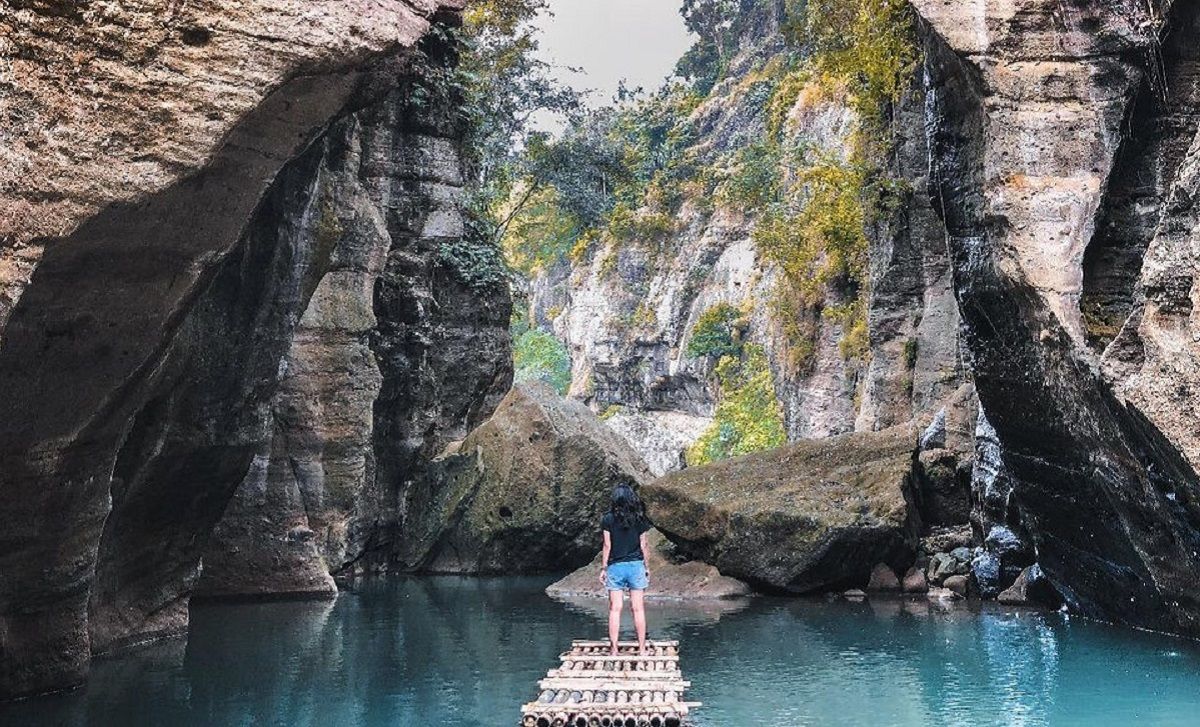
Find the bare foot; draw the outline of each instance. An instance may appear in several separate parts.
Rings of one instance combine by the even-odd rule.
[[[618,656],[619,652],[618,653],[618,648],[616,644],[612,644],[610,648],[610,656]]]
[[[644,657],[649,655],[647,648],[645,644],[639,644],[639,655]]]

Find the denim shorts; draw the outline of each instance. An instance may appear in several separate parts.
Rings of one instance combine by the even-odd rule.
[[[608,591],[638,590],[644,590],[649,586],[644,562],[639,560],[608,564],[606,586]]]

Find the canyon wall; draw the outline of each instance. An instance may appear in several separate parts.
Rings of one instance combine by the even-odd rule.
[[[0,8],[0,524],[0,698],[79,684],[93,655],[186,629],[191,595],[332,594],[335,577],[393,568],[506,569],[506,542],[525,543],[539,527],[509,505],[530,486],[514,452],[555,473],[567,459],[593,472],[619,449],[620,475],[648,480],[635,456],[572,403],[541,401],[547,424],[533,425],[518,405],[471,436],[503,445],[490,455],[447,449],[489,416],[511,383],[508,279],[467,234],[460,99],[427,83],[430,68],[447,69],[455,54],[431,25],[456,23],[460,0],[109,4],[14,0]],[[761,348],[786,440],[816,440],[854,432],[922,430],[911,509],[925,526],[973,524],[975,578],[994,593],[997,569],[1035,561],[1075,611],[1134,625],[1200,636],[1200,464],[1197,251],[1200,247],[1200,1],[912,0],[921,62],[887,109],[885,172],[900,181],[893,205],[866,220],[865,344],[858,350],[844,320],[808,309],[801,343],[771,304],[783,280],[754,242],[759,212],[686,184],[667,233],[601,238],[579,259],[562,259],[530,280],[529,321],[560,336],[572,354],[570,389],[660,473],[683,466],[682,452],[713,425],[722,397],[715,356],[690,351],[705,315],[723,305],[736,312],[736,340]],[[690,110],[688,158],[728,180],[734,160],[778,122],[781,139],[840,164],[853,145],[857,113],[845,97],[805,86],[772,120],[766,101],[784,81],[779,2],[744,2],[748,14],[725,77]],[[597,485],[558,517],[574,559],[594,545],[570,537],[598,506]],[[852,304],[855,291],[830,289],[826,308]]]
[[[897,103],[887,130],[890,148],[879,172],[905,180],[918,193],[906,194],[893,208],[867,222],[866,349],[847,356],[847,325],[821,310],[852,303],[855,295],[830,288],[827,299],[796,314],[778,311],[780,292],[793,284],[757,248],[753,233],[766,213],[700,183],[686,187],[670,232],[619,239],[604,234],[595,252],[581,260],[564,260],[535,274],[530,285],[530,321],[558,335],[571,353],[571,396],[585,401],[640,452],[658,475],[685,466],[683,452],[711,425],[721,396],[715,372],[716,357],[695,354],[688,346],[701,329],[705,313],[725,305],[739,312],[740,339],[765,350],[788,441],[879,429],[921,418],[927,423],[965,387],[959,398],[971,399],[968,376],[959,353],[957,308],[943,229],[924,190],[928,158],[924,128],[924,88],[915,76]],[[742,3],[736,26],[742,29],[724,76],[684,120],[691,140],[681,157],[721,179],[737,174],[748,153],[779,129],[780,145],[788,149],[781,163],[819,163],[851,168],[862,161],[851,158],[862,128],[842,89],[823,87],[818,74],[807,76],[803,88],[783,109],[772,109],[791,78],[784,74],[794,56],[812,52],[784,39],[786,14],[778,2]],[[797,190],[806,184],[784,171],[782,185]],[[970,432],[957,444],[970,451]]]
[[[1144,627],[1197,635],[1200,629],[1200,487],[1196,475],[1196,321],[1194,317],[1197,223],[1194,207],[1198,106],[1197,3],[1070,2],[958,3],[916,0],[924,37],[931,169],[930,194],[945,222],[967,349],[989,438],[998,445],[981,499],[986,520],[1004,522],[1029,534],[1038,561],[1071,607],[1085,614]]]
[[[713,377],[713,358],[688,353],[704,312],[723,302],[742,312],[737,332],[765,350],[789,441],[933,420],[919,454],[928,487],[934,471],[952,487],[968,482],[975,580],[991,596],[1035,560],[1072,608],[1088,615],[1150,628],[1197,634],[1200,611],[1200,514],[1196,284],[1200,100],[1200,2],[912,0],[919,59],[910,84],[887,109],[890,156],[884,166],[906,192],[890,212],[868,221],[867,351],[847,357],[841,347],[850,334],[837,320],[819,316],[811,322],[808,364],[791,367],[788,334],[770,304],[780,273],[755,246],[757,215],[710,194],[685,194],[673,231],[667,237],[613,241],[593,258],[543,271],[532,280],[531,321],[557,333],[572,353],[571,395],[586,401],[637,448],[659,474],[683,466],[682,451],[710,425],[722,396]],[[725,76],[690,113],[694,156],[718,165],[768,132],[773,61],[783,52],[776,3],[742,3],[750,17]],[[803,91],[783,114],[783,139],[835,159],[853,145],[854,106],[847,98]]]
[[[200,578],[202,557],[213,560],[212,592],[253,592],[266,570],[230,575],[266,563],[327,589],[330,571],[388,543],[403,517],[403,492],[416,457],[463,433],[495,405],[509,381],[508,290],[465,277],[452,252],[462,246],[460,128],[447,122],[453,98],[430,105],[414,89],[428,63],[454,62],[432,42],[416,47],[433,23],[456,23],[459,2],[261,2],[237,4],[9,2],[0,12],[4,58],[0,113],[6,122],[0,226],[0,384],[5,406],[0,428],[0,697],[29,694],[76,684],[86,675],[91,655],[187,628],[187,603]],[[323,393],[335,404],[324,419],[299,410],[320,406]],[[210,536],[233,497],[235,503],[210,548]],[[255,531],[248,542],[230,536],[250,521]],[[359,390],[352,406],[341,407],[345,389]]]

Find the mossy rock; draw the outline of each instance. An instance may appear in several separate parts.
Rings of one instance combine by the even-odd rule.
[[[911,565],[919,522],[912,500],[917,427],[903,424],[883,431],[858,433],[794,443],[775,449],[671,473],[641,488],[653,523],[685,554],[716,566],[723,573],[768,590],[802,593],[864,586],[874,565],[883,562],[900,572]]]
[[[490,418],[432,462],[423,480],[412,488],[399,553],[401,563],[410,570],[482,574],[560,572],[587,564],[600,550],[600,518],[609,505],[611,488],[620,482],[638,486],[652,478],[638,454],[581,402],[561,397],[543,383],[515,385]]]

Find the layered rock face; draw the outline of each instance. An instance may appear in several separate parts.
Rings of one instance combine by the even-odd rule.
[[[222,149],[240,148],[238,173],[223,177],[241,193],[228,197],[252,206],[281,163],[343,104],[374,58],[389,55],[423,37],[436,13],[461,8],[464,0],[387,0],[383,2],[258,0],[235,6],[210,2],[181,4],[156,0],[111,5],[40,0],[7,4],[0,11],[0,47],[7,64],[0,78],[0,110],[6,129],[0,185],[0,325],[8,317],[49,241],[67,236],[108,204],[143,200],[218,162]]]
[[[515,385],[489,420],[430,464],[426,480],[412,487],[405,506],[409,514],[399,547],[399,560],[407,568],[438,572],[479,573],[548,572],[572,569],[590,561],[601,548],[599,520],[609,506],[612,488],[618,484],[640,485],[651,478],[646,466],[624,440],[609,429],[582,403],[560,397],[543,384]]]
[[[1198,108],[1197,3],[1074,2],[956,3],[914,0],[924,20],[933,196],[946,223],[965,335],[983,413],[981,431],[995,446],[983,476],[986,516],[1029,533],[1039,566],[1073,608],[1098,617],[1194,635],[1200,633],[1200,487],[1195,472],[1196,321],[1194,317],[1197,219],[1194,209]]]
[[[502,285],[472,286],[443,260],[444,246],[463,239],[463,171],[456,140],[463,132],[452,107],[412,103],[419,77],[402,83],[381,100],[338,121],[322,138],[319,163],[310,181],[320,194],[316,207],[284,211],[284,215],[314,215],[319,228],[335,240],[328,267],[297,326],[270,411],[270,432],[206,550],[199,594],[230,595],[332,592],[331,573],[347,575],[387,567],[404,511],[399,505],[424,463],[452,439],[460,439],[495,407],[510,383],[507,292]]]
[[[555,332],[571,351],[572,377],[570,393],[606,415],[609,426],[627,436],[658,475],[684,466],[682,451],[710,425],[720,396],[714,375],[715,358],[688,353],[704,312],[723,305],[744,311],[742,338],[765,349],[789,440],[875,430],[934,415],[969,377],[964,370],[957,340],[958,315],[944,233],[926,194],[910,194],[894,213],[883,215],[869,228],[870,292],[866,302],[870,353],[848,358],[841,349],[847,333],[838,321],[811,310],[802,321],[776,311],[781,272],[760,254],[752,237],[759,218],[735,202],[714,202],[710,195],[685,192],[671,232],[663,238],[610,241],[581,265],[565,263],[536,275],[531,285],[531,320]],[[686,158],[728,172],[738,152],[769,137],[764,101],[775,88],[770,69],[784,66],[789,48],[781,28],[782,10],[770,3],[744,4],[739,22],[744,29],[726,76],[692,112],[687,122],[695,134]],[[856,131],[856,116],[845,99],[810,86],[783,112],[783,145],[811,158],[847,164]],[[929,158],[924,131],[924,90],[916,80],[900,101],[889,133],[895,148],[886,164],[890,172],[922,191]],[[789,326],[811,327],[803,334],[812,350],[802,355]],[[847,302],[835,297],[824,302],[829,308]]]
[[[263,2],[236,6],[21,4],[1,17],[7,54],[2,110],[8,122],[0,276],[3,288],[0,388],[6,405],[0,435],[4,546],[0,555],[0,697],[33,693],[76,683],[85,675],[90,654],[186,628],[188,602],[210,534],[239,484],[273,531],[294,540],[258,562],[305,564],[330,551],[352,552],[369,538],[340,536],[336,521],[311,540],[295,517],[301,497],[327,493],[282,467],[319,447],[332,464],[352,471],[370,459],[398,464],[384,481],[343,477],[381,490],[378,500],[363,495],[366,531],[396,523],[395,507],[376,518],[375,502],[397,498],[406,455],[439,445],[431,418],[464,430],[507,384],[507,293],[455,284],[434,247],[456,233],[439,199],[446,133],[403,112],[403,80],[414,74],[411,47],[452,3]],[[311,421],[289,428],[290,402],[324,385],[364,388],[345,425]],[[444,382],[459,395],[439,398],[440,373],[458,366],[463,345],[497,359],[456,373]],[[334,385],[313,371],[341,356],[348,376]],[[305,347],[322,326],[333,329],[328,358]],[[328,572],[309,567],[306,582],[328,588]],[[375,447],[377,431],[403,435],[406,426],[415,433]],[[413,370],[417,355],[434,363],[425,373]],[[327,130],[329,119],[366,109]]]
[[[902,571],[912,563],[920,521],[914,501],[916,428],[904,425],[881,431],[849,434],[821,440],[808,440],[722,462],[686,469],[660,478],[641,490],[653,523],[685,554],[716,566],[722,573],[770,590],[803,593],[865,584],[873,566],[882,562]]]

